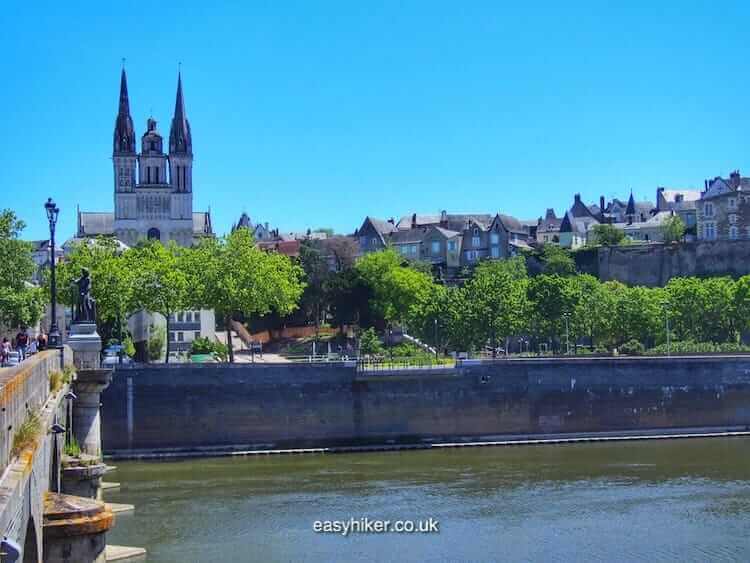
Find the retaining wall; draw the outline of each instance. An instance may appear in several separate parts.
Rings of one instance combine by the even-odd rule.
[[[285,447],[473,439],[506,434],[527,434],[705,427],[750,426],[750,357],[618,358],[495,361],[430,372],[413,371],[366,375],[342,364],[226,365],[213,364],[161,366],[117,369],[113,383],[102,395],[103,449],[107,453],[135,450],[185,449],[220,446]]]

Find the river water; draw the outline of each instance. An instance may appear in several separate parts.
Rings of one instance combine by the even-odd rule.
[[[716,438],[563,445],[498,447],[358,454],[281,456],[210,459],[169,462],[120,462],[108,479],[122,482],[120,491],[106,492],[105,500],[136,504],[136,512],[118,517],[115,529],[107,535],[109,543],[140,546],[149,549],[149,562],[416,561],[750,561],[750,438]],[[393,520],[437,519],[440,533],[387,534],[353,533],[348,535],[315,533],[314,521],[366,518]]]

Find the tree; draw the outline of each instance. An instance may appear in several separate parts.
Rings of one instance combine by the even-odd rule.
[[[100,237],[96,239],[79,241],[58,266],[58,301],[68,305],[74,305],[77,295],[73,286],[74,282],[80,275],[83,268],[89,269],[92,280],[92,293],[97,305],[97,327],[105,342],[109,338],[109,327],[115,327],[114,334],[118,340],[122,340],[123,332],[122,326],[130,314],[134,312],[132,296],[133,270],[127,265],[117,241],[111,237]]]
[[[335,265],[335,271],[340,272],[353,266],[357,256],[359,248],[357,242],[353,237],[343,236],[334,236],[322,241],[323,246],[333,258]]]
[[[24,222],[18,219],[12,210],[6,209],[0,212],[0,322],[9,326],[21,326],[35,324],[42,315],[46,301],[46,294],[42,288],[34,286],[29,282],[35,270],[35,265],[31,256],[31,245],[17,238],[25,227]]]
[[[321,250],[319,242],[307,240],[300,245],[300,263],[305,273],[306,285],[301,300],[301,305],[308,318],[312,317],[317,331],[320,325],[322,312],[327,310],[327,299],[326,284],[330,274],[328,264]]]
[[[673,215],[664,221],[661,226],[662,236],[666,244],[682,241],[686,231],[686,226],[682,219],[677,215]]]
[[[355,323],[362,327],[368,327],[375,323],[371,307],[372,292],[367,284],[354,269],[345,269],[334,274],[327,280],[326,289],[330,303],[334,325],[340,328],[347,324]]]
[[[562,276],[570,276],[576,273],[575,261],[573,259],[570,252],[556,244],[543,244],[541,252],[541,260],[543,264],[543,273],[552,275],[555,274]]]
[[[478,346],[489,342],[494,349],[501,340],[506,341],[508,337],[518,334],[524,327],[527,309],[527,287],[528,281],[524,258],[518,257],[501,261],[484,261],[478,265],[472,278],[465,287],[465,294],[468,306],[468,313],[475,327],[471,333],[479,337]]]
[[[737,319],[734,308],[739,304],[736,297],[736,284],[731,278],[723,277],[701,279],[693,277],[672,278],[664,289],[665,298],[669,305],[669,312],[672,329],[679,340],[694,340],[700,342],[723,342],[729,340],[736,340],[737,332]]]
[[[733,310],[735,327],[740,331],[748,330],[750,327],[750,275],[746,275],[736,280],[735,285]]]
[[[374,309],[387,322],[405,322],[419,325],[424,317],[425,307],[432,297],[435,285],[430,275],[405,265],[401,256],[390,248],[382,251],[368,254],[360,258],[355,265],[355,269],[372,292]]]
[[[581,298],[580,288],[573,278],[567,278],[557,275],[542,274],[531,279],[528,285],[528,297],[531,308],[531,329],[537,336],[552,339],[554,345],[554,339],[564,333],[565,327],[565,315],[568,315],[568,329],[570,341],[575,342],[575,337],[570,338],[576,326],[573,322],[573,315]]]
[[[292,262],[287,256],[272,252],[263,251],[256,246],[251,233],[246,229],[238,229],[223,239],[205,238],[190,254],[191,270],[195,279],[196,289],[193,301],[201,306],[214,309],[223,321],[227,334],[227,342],[230,362],[235,361],[231,339],[232,322],[236,315],[264,315],[273,311],[282,315],[288,314],[296,309],[305,287],[303,269]]]
[[[373,327],[367,329],[362,331],[359,338],[359,352],[361,356],[377,355],[382,353],[383,347]]]
[[[591,239],[590,244],[594,245],[609,246],[616,246],[626,243],[626,237],[623,231],[609,224],[598,224],[593,226],[590,232]]]
[[[172,240],[165,246],[158,241],[152,240],[130,250],[125,256],[125,264],[133,276],[131,302],[133,310],[145,310],[152,313],[160,313],[166,320],[166,352],[165,363],[169,362],[170,348],[169,329],[171,316],[192,304],[196,289],[193,276],[189,275],[191,265],[188,261],[190,250],[178,247]]]

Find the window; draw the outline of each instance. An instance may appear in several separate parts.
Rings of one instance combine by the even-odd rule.
[[[476,260],[478,255],[477,251],[473,250],[470,250],[466,251],[466,260],[472,262]]]
[[[729,232],[730,239],[734,240],[738,238],[738,228],[734,225],[730,227]]]
[[[708,202],[704,203],[704,215],[707,217],[712,217],[714,213],[712,203]]]
[[[367,247],[367,237],[363,236],[361,236],[359,241],[360,247],[365,248]]]
[[[499,258],[500,256],[500,251],[499,247],[495,246],[494,245],[491,249],[491,252],[492,258]]]
[[[145,183],[150,184],[151,182],[151,167],[149,166],[146,167],[147,177],[147,182]]]
[[[199,339],[201,335],[200,331],[195,331],[194,334],[194,340],[197,339]]]
[[[481,244],[481,240],[479,236],[473,236],[472,239],[472,246],[476,248],[478,248]]]
[[[175,342],[175,332],[171,331],[169,333],[169,341],[171,342]]]
[[[736,209],[737,205],[737,200],[734,198],[729,198],[728,201],[728,208],[731,209]]]
[[[157,167],[156,166],[154,170],[155,172],[155,183],[159,184],[159,168]]]
[[[728,215],[729,223],[731,224],[735,224],[737,221],[737,215],[733,213]]]
[[[419,246],[418,244],[411,244],[413,245],[409,245],[409,254],[413,256],[415,256],[418,254],[418,250]]]
[[[182,331],[178,331],[177,334],[177,341],[179,342],[183,342],[184,340],[184,334]]]
[[[491,232],[490,239],[492,244],[499,244],[499,233],[495,232],[493,232],[492,234]]]
[[[408,246],[404,245],[402,245],[398,247],[399,252],[403,255],[407,255],[408,253]]]
[[[544,235],[543,239],[545,243],[546,242],[549,242],[549,238],[548,235]]]
[[[184,322],[184,314],[183,312],[179,312],[177,316],[178,320],[180,323]]]
[[[159,229],[153,228],[152,228],[148,230],[147,234],[147,238],[150,240],[160,240],[160,233]]]
[[[193,318],[193,315],[191,311],[189,311],[185,313],[185,322],[192,322]]]
[[[709,222],[703,224],[703,231],[704,239],[708,240],[712,240],[716,238],[716,228],[715,223]]]
[[[431,244],[431,250],[432,254],[439,254],[441,250],[441,246],[440,241],[432,241]]]
[[[456,241],[454,240],[449,240],[447,244],[448,251],[450,251],[452,252],[456,250]]]

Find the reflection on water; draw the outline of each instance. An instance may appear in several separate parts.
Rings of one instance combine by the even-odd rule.
[[[118,470],[111,478],[123,483],[119,492],[106,493],[106,500],[136,504],[136,514],[119,517],[116,528],[107,536],[110,543],[146,546],[150,562],[231,561],[672,561],[750,561],[750,438],[730,438],[439,450],[363,454],[259,457],[166,462],[117,462]],[[439,535],[356,534],[346,537],[313,533],[313,522],[318,520],[366,517],[391,520],[436,518],[441,522]]]

